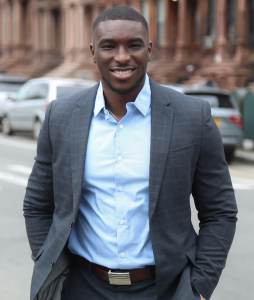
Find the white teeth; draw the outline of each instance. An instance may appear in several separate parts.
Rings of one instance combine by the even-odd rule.
[[[119,71],[115,70],[114,72],[120,75],[124,75],[128,74],[132,72],[132,70],[123,71]]]

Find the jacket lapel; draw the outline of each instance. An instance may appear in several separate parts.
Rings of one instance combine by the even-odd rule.
[[[89,133],[90,125],[93,113],[95,99],[98,87],[98,83],[95,87],[86,91],[78,103],[78,108],[72,112],[71,135],[71,142],[72,140],[71,149],[71,156],[72,176],[73,202],[74,212],[77,212],[81,196],[85,165],[86,151]]]
[[[151,138],[150,161],[149,188],[149,220],[151,221],[157,202],[165,168],[167,161],[168,154],[170,143],[171,136],[173,125],[173,120],[174,110],[169,107],[170,101],[168,93],[164,95],[163,90],[161,87],[150,79],[151,91]]]

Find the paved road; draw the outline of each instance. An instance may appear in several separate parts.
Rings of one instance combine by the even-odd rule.
[[[233,300],[254,299],[253,293],[254,289],[254,233],[253,235],[254,224],[254,162],[241,159],[239,158],[230,165],[230,171],[233,184],[235,191],[239,213],[235,238],[230,252],[228,258],[226,267],[223,272],[219,283],[211,299],[214,300],[219,300],[228,299]],[[195,216],[193,212],[193,222],[197,231],[198,225]]]
[[[23,216],[22,215],[22,203],[28,176],[32,167],[36,150],[36,144],[29,135],[15,136],[6,138],[0,133],[0,247],[0,287],[0,300],[28,300],[29,296],[30,282],[33,264],[30,258],[30,249],[27,241]],[[230,165],[230,170],[239,208],[239,220],[235,239],[227,262],[227,266],[215,291],[212,300],[230,299],[231,300],[252,299],[253,292],[254,264],[254,240],[253,236],[254,220],[253,216],[254,208],[254,162],[248,161],[242,159],[238,159]],[[194,227],[198,230],[198,224],[196,218],[196,212],[192,204]]]
[[[0,134],[0,253],[0,277],[1,287],[0,300],[29,300],[30,283],[33,263],[30,257],[30,249],[27,241],[24,220],[22,213],[23,200],[28,176],[31,170],[33,164],[36,148],[35,142],[26,138],[15,137],[6,139]]]

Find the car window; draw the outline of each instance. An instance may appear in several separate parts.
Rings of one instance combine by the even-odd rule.
[[[19,83],[14,83],[4,82],[0,82],[0,92],[17,92],[23,84]]]
[[[57,95],[56,97],[58,98],[64,96],[71,95],[80,91],[82,91],[86,88],[83,86],[57,86]]]
[[[20,89],[18,93],[16,101],[24,101],[22,100],[26,99],[27,92],[29,87],[29,84],[24,84]]]
[[[48,84],[32,84],[34,85],[30,85],[27,91],[26,98],[25,98],[26,100],[39,99],[43,99],[47,98],[48,94],[48,88],[49,90]]]
[[[230,100],[230,98],[228,95],[220,94],[199,93],[195,92],[195,93],[191,93],[189,92],[185,94],[200,98],[209,102],[210,106],[213,108],[234,108]]]

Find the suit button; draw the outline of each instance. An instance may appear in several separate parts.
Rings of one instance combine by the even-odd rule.
[[[73,222],[71,220],[70,224],[70,228],[74,227],[73,226]]]
[[[51,267],[52,269],[55,263],[53,260],[51,263]]]

